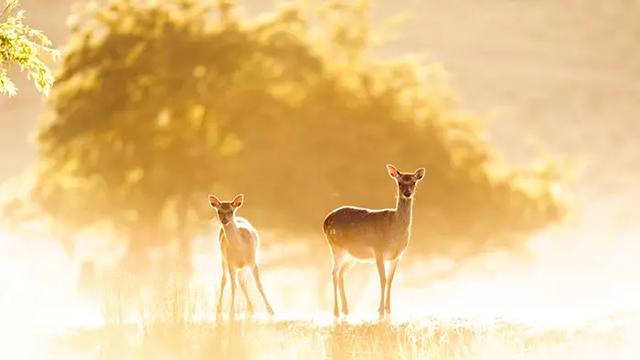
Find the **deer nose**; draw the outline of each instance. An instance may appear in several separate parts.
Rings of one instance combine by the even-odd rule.
[[[404,191],[404,196],[406,197],[410,197],[412,195],[411,191],[407,190],[408,191]]]

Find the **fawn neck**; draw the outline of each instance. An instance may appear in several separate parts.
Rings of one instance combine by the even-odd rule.
[[[223,230],[228,241],[236,241],[236,238],[237,240],[239,234],[239,230],[236,223],[234,217],[229,223],[225,225],[224,223],[222,226]]]

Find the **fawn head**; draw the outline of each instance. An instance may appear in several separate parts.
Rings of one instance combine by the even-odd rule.
[[[239,194],[231,201],[224,202],[219,200],[216,196],[212,195],[208,195],[210,206],[217,211],[218,217],[220,221],[223,225],[227,225],[232,221],[235,214],[236,209],[242,206],[244,197],[245,195]]]
[[[402,173],[394,166],[389,164],[387,167],[388,172],[391,178],[395,179],[398,186],[398,192],[400,196],[406,199],[410,199],[415,193],[416,186],[419,181],[422,180],[425,174],[425,169],[421,168],[417,169],[414,173]]]

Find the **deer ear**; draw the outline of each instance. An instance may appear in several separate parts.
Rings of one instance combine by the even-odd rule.
[[[426,171],[424,168],[420,168],[415,171],[414,176],[415,176],[417,180],[421,180],[424,176]]]
[[[217,208],[220,204],[220,200],[215,196],[210,194],[208,197],[209,201],[210,204],[212,208]]]
[[[238,208],[242,206],[244,199],[244,195],[242,194],[238,194],[232,201],[233,206],[236,208]]]
[[[387,164],[386,166],[390,177],[396,180],[400,173],[398,169],[394,166],[390,164]]]

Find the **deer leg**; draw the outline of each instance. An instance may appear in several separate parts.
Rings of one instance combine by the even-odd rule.
[[[236,280],[237,270],[230,265],[228,266],[231,285],[231,303],[229,312],[229,316],[231,320],[235,320],[235,299],[237,282]]]
[[[245,275],[243,272],[239,278],[241,288],[244,294],[246,301],[247,305],[247,309],[249,313],[253,313],[253,305],[250,299],[247,289],[246,284],[247,280]]]
[[[340,311],[338,301],[339,296],[338,291],[339,281],[341,270],[344,264],[344,253],[338,248],[333,248],[332,246],[333,262],[332,277],[333,283],[334,305],[334,317],[337,318],[340,316]]]
[[[227,280],[227,267],[225,263],[223,261],[222,268],[222,272],[220,284],[219,297],[216,314],[217,312],[218,316],[221,313],[222,309],[222,304],[223,296]]]
[[[334,317],[338,318],[340,313],[339,314],[338,295],[338,288],[339,268],[334,264],[332,272],[333,289],[334,299],[334,307],[333,314],[334,312]]]
[[[380,301],[378,310],[380,319],[384,318],[385,298],[386,274],[385,270],[385,266],[383,257],[378,255],[376,258],[376,264],[380,280]]]
[[[386,314],[390,314],[391,306],[391,288],[395,273],[399,259],[396,259],[391,262],[386,286],[386,293],[385,310]]]
[[[256,263],[253,268],[253,276],[255,280],[258,289],[263,299],[266,308],[270,315],[274,315],[274,312],[269,302],[268,301],[262,286],[258,265]]]
[[[347,300],[346,293],[344,285],[344,277],[347,271],[352,267],[353,263],[349,262],[343,264],[339,272],[339,285],[340,295],[342,302],[342,312],[344,315],[348,315],[349,313],[348,305]]]

